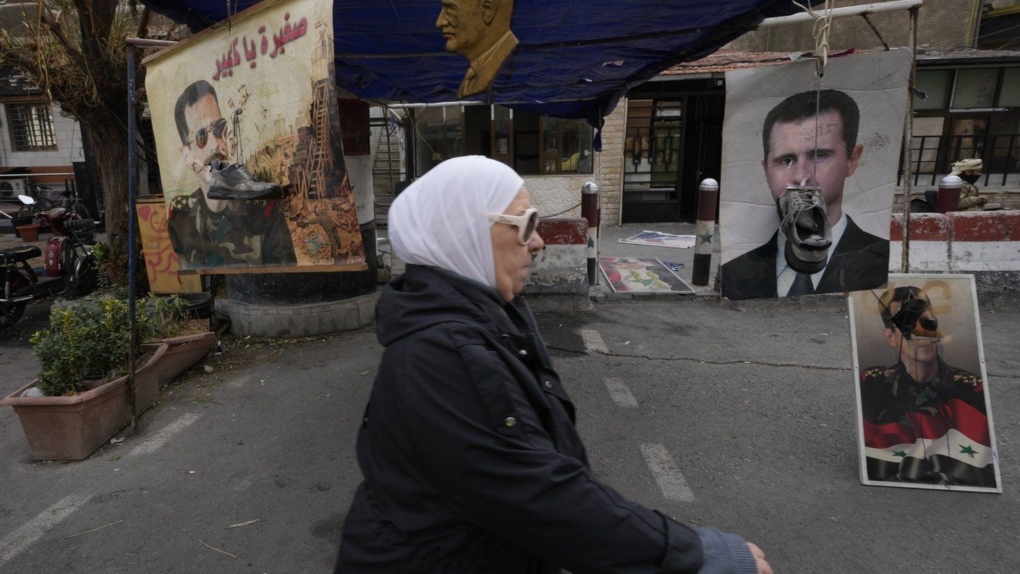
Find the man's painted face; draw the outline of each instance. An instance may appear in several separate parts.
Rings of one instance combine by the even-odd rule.
[[[186,160],[200,178],[208,173],[210,163],[214,160],[227,160],[229,150],[226,138],[226,121],[222,118],[218,104],[214,96],[207,94],[201,98],[192,106],[185,108],[184,113],[186,124],[189,130],[188,135],[188,142],[181,147]]]
[[[446,41],[445,48],[447,52],[459,54],[470,59],[485,51],[478,48],[483,44],[487,29],[481,11],[480,0],[443,0],[441,12],[434,26],[441,32]]]
[[[929,363],[936,360],[938,356],[938,346],[939,338],[935,336],[919,336],[916,329],[910,339],[905,338],[897,328],[885,328],[888,344],[899,351],[900,361],[906,365],[911,366],[918,363],[922,364]],[[931,309],[927,309],[919,318],[919,322],[926,318],[935,318]],[[892,303],[889,310],[894,316],[899,309],[901,303]]]
[[[845,179],[854,173],[863,148],[860,144],[852,150],[847,150],[843,135],[842,119],[837,111],[828,111],[817,117],[813,116],[795,122],[774,124],[770,137],[770,152],[763,162],[767,183],[773,198],[777,199],[783,195],[788,185],[818,185],[821,189],[826,205],[841,204]],[[817,152],[816,147],[816,126],[817,130]]]

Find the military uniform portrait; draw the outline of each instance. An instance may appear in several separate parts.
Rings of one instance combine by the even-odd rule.
[[[857,404],[861,482],[872,485],[1002,492],[993,430],[991,402],[981,343],[974,279],[969,275],[911,275],[891,274],[886,288],[854,292],[849,299]]]

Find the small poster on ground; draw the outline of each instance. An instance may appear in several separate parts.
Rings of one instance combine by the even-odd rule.
[[[889,274],[888,288],[854,292],[849,297],[851,336],[853,344],[861,482],[867,485],[959,490],[1001,493],[1002,489],[992,418],[991,400],[983,353],[974,278],[970,275]]]
[[[665,293],[671,292],[678,293],[694,293],[694,289],[685,282],[660,260],[655,258],[642,258],[610,257],[600,257],[600,268],[607,281],[614,293],[652,293],[656,292]]]
[[[619,239],[618,243],[632,244],[661,247],[682,248],[686,249],[695,246],[695,236],[691,235],[677,235],[654,231],[645,230],[640,233],[625,239]]]

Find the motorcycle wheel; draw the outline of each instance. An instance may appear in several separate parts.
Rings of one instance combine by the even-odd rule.
[[[73,289],[76,296],[83,296],[91,293],[97,288],[98,282],[98,269],[94,257],[88,255],[81,260],[80,267],[75,270],[75,276]]]
[[[27,302],[20,302],[18,303],[0,303],[0,330],[14,325],[23,315]],[[14,278],[11,284],[12,291],[15,292],[31,284],[32,280],[26,271],[22,269],[18,269]]]
[[[34,206],[30,205],[24,205],[18,210],[17,217],[21,218],[30,217],[34,217]]]
[[[88,219],[91,217],[89,212],[86,206],[81,202],[77,202],[72,204],[69,208],[70,211],[78,215],[80,219]]]

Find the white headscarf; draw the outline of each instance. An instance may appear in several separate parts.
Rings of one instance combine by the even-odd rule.
[[[466,156],[446,160],[429,171],[399,194],[388,211],[388,237],[396,256],[406,263],[433,266],[448,270],[495,288],[496,282],[490,231],[492,223],[486,213],[503,213],[513,201],[523,185],[523,180],[514,170],[502,163],[482,156]]]

